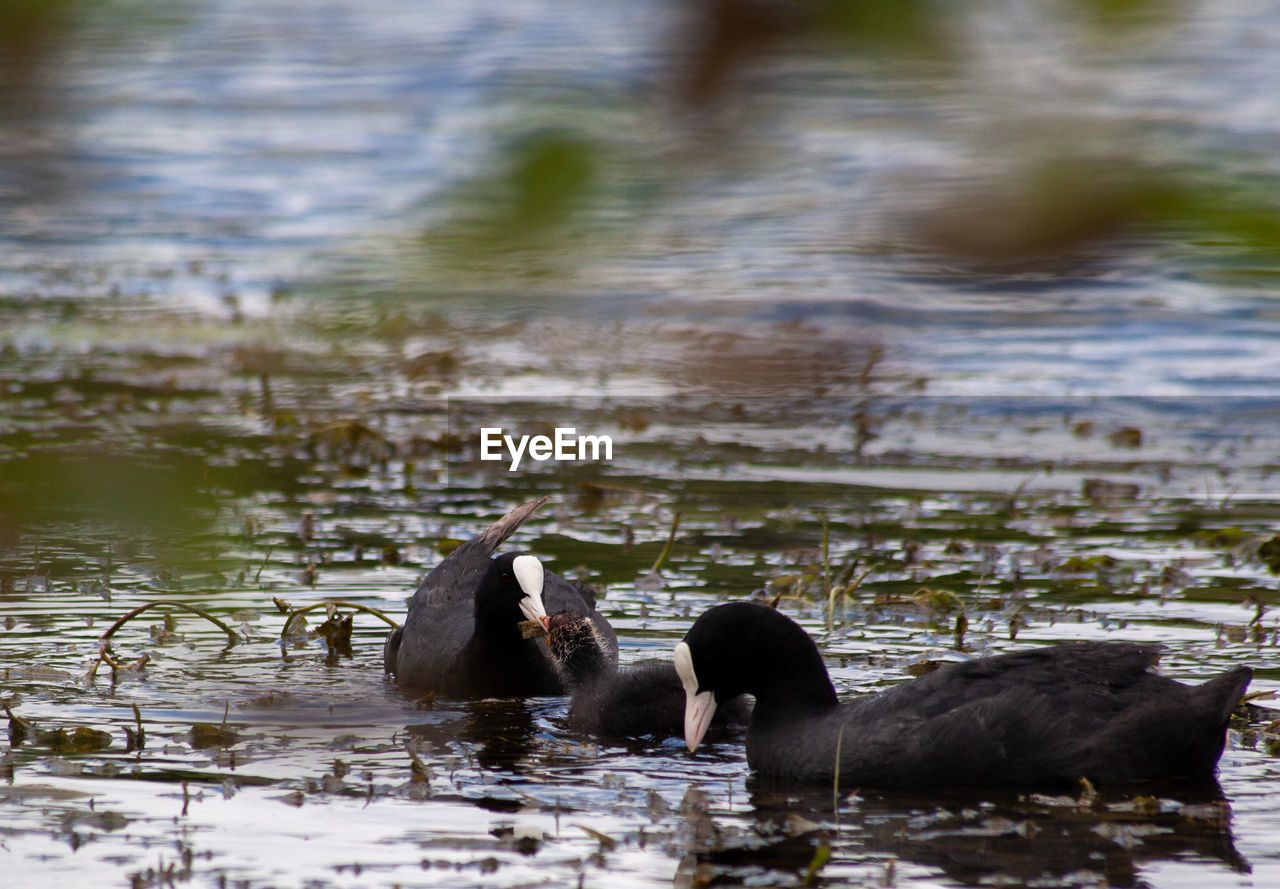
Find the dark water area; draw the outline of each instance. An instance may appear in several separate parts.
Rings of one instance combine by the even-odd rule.
[[[1164,673],[1190,683],[1248,663],[1257,693],[1280,688],[1276,576],[1280,568],[1280,316],[1275,309],[1279,9],[1269,4],[976,4],[962,12],[906,2],[894,25],[773,22],[737,33],[670,4],[214,3],[63,3],[3,23],[0,116],[0,695],[10,726],[0,754],[0,856],[14,885],[246,886],[569,885],[1253,886],[1280,879],[1276,702],[1262,696],[1234,718],[1216,788],[1163,787],[1122,795],[899,794],[776,786],[749,776],[740,738],[721,738],[690,755],[679,738],[607,745],[568,732],[566,700],[426,702],[405,697],[381,672],[384,624],[359,606],[403,618],[405,597],[448,548],[525,498],[554,495],[512,542],[599,589],[625,664],[668,655],[698,613],[728,598],[773,597],[817,639],[842,697],[905,682],[919,665],[1084,638],[1162,642]],[[613,439],[610,459],[480,460],[480,429],[550,435],[558,427]],[[328,600],[355,619],[349,651],[332,653],[319,633]],[[98,661],[106,631],[118,669]],[[236,641],[184,606],[225,621]],[[285,632],[286,610],[315,606]]]

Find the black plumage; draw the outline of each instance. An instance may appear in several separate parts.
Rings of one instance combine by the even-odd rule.
[[[692,749],[700,741],[698,701],[725,700],[747,691],[757,699],[747,734],[747,762],[758,774],[805,781],[838,781],[844,787],[1046,787],[1073,785],[1083,778],[1103,787],[1170,779],[1211,780],[1222,751],[1229,717],[1252,676],[1249,667],[1238,667],[1197,686],[1188,686],[1149,671],[1159,655],[1159,645],[1094,642],[1059,645],[957,663],[874,696],[839,703],[816,645],[797,623],[767,606],[743,602],[717,606],[699,617],[677,650],[677,665],[684,661],[688,710],[685,736]]]
[[[389,634],[384,645],[384,668],[401,686],[455,698],[473,698],[564,694],[566,689],[544,643],[523,637],[518,626],[528,616],[520,609],[521,600],[530,598],[514,566],[520,555],[512,552],[492,559],[491,554],[534,512],[547,501],[545,497],[527,502],[511,511],[480,534],[456,548],[426,576],[411,599],[404,625]],[[604,658],[616,666],[617,640],[606,619],[595,611],[595,593],[590,588],[541,569],[538,593],[545,608],[589,615],[600,629]]]

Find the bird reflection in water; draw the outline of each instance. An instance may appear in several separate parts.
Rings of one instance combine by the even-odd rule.
[[[891,878],[895,860],[935,869],[960,885],[982,886],[999,880],[1015,885],[1093,882],[1119,887],[1144,885],[1143,870],[1168,861],[1218,863],[1237,873],[1250,873],[1251,865],[1235,848],[1231,827],[1231,809],[1216,782],[1192,788],[1182,785],[1166,796],[1159,787],[1144,788],[1144,795],[1100,796],[1089,790],[1078,796],[977,792],[913,793],[858,792],[845,798],[833,816],[831,792],[753,777],[748,780],[754,826],[741,834],[715,828],[715,815],[706,809],[707,794],[691,789],[684,810],[689,851],[677,870],[675,886],[735,885],[759,878],[760,869],[782,871],[811,880],[819,868],[849,876]]]

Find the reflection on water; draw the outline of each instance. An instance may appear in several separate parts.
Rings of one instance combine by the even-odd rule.
[[[429,752],[447,750],[454,745],[462,745],[480,768],[520,773],[524,761],[533,751],[535,726],[532,715],[523,701],[506,700],[472,702],[466,705],[466,717],[460,720],[407,725],[407,732]]]
[[[1251,868],[1235,847],[1231,829],[1231,807],[1216,786],[1202,789],[1168,788],[1135,798],[1089,801],[1067,797],[955,795],[932,795],[926,798],[864,794],[842,809],[833,826],[829,799],[749,784],[760,831],[795,835],[799,827],[839,848],[842,836],[863,856],[879,856],[938,869],[960,885],[985,885],[996,879],[1022,884],[1045,880],[1066,885],[1102,883],[1115,886],[1141,885],[1143,866],[1148,861],[1187,857],[1222,864],[1240,874],[1250,873]],[[808,867],[797,848],[790,869]],[[795,847],[794,835],[782,841],[781,845]],[[797,823],[804,816],[822,823]]]

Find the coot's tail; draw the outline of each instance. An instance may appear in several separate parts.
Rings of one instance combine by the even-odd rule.
[[[384,641],[384,673],[393,674],[397,668],[399,652],[403,637],[403,626],[392,629]]]
[[[1213,678],[1195,688],[1194,694],[1204,707],[1211,713],[1216,713],[1224,729],[1234,709],[1239,703],[1252,677],[1252,669],[1247,666],[1241,666]]]
[[[1084,748],[1086,764],[1081,773],[1098,784],[1128,784],[1175,779],[1207,781],[1212,779],[1225,744],[1229,720],[1252,676],[1250,667],[1238,667],[1196,686],[1180,686],[1167,679],[1164,694],[1155,686],[1148,688],[1153,697],[1143,704],[1130,708],[1101,734],[1090,739]]]
[[[510,511],[492,524],[476,538],[487,549],[487,554],[491,554],[533,514],[549,500],[549,495],[545,495],[523,503]]]

